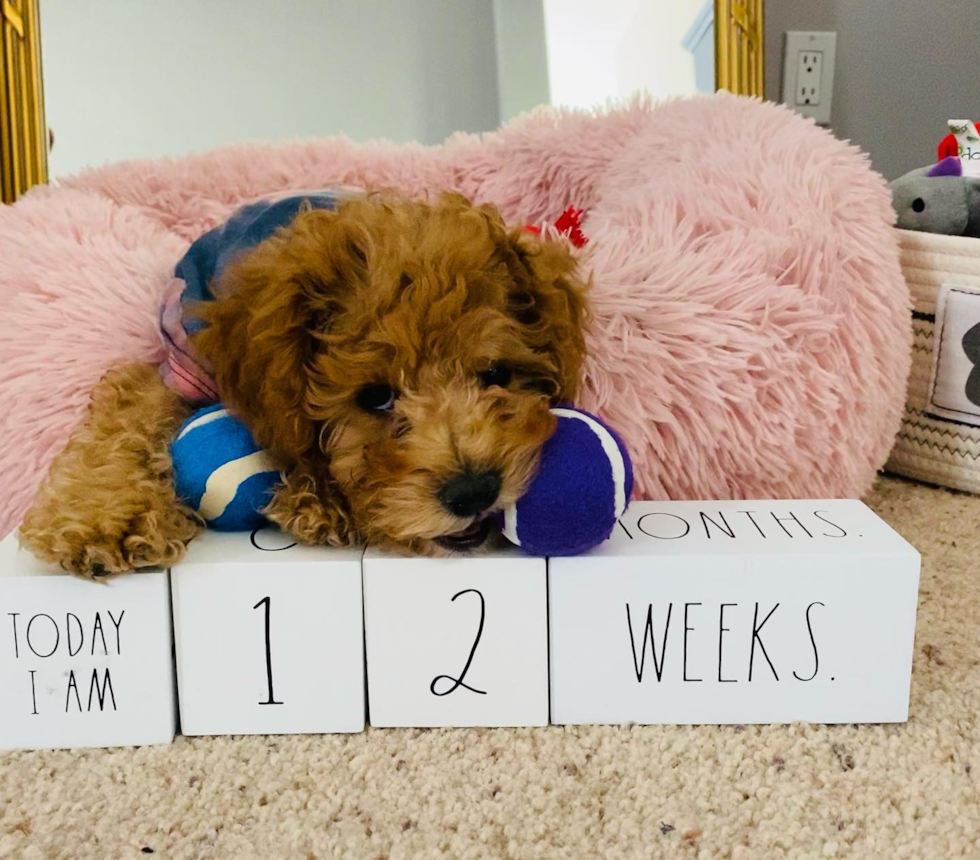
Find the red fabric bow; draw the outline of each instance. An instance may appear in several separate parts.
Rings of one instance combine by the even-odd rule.
[[[581,220],[584,210],[572,206],[565,210],[559,218],[555,221],[554,226],[558,233],[567,237],[576,248],[581,248],[589,241],[581,229]],[[537,235],[541,235],[541,228],[536,226],[528,226],[523,229]]]

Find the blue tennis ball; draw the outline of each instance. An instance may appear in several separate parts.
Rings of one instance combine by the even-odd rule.
[[[530,554],[542,556],[568,556],[583,553],[607,539],[627,506],[633,487],[632,465],[626,448],[617,435],[596,417],[583,411],[569,408],[553,408],[552,412],[558,420],[556,430],[543,447],[538,471],[525,494],[512,506],[503,512],[503,534]]]
[[[254,529],[267,521],[259,511],[270,502],[276,485],[280,482],[280,473],[271,457],[256,444],[246,426],[219,404],[199,410],[182,425],[171,447],[176,493],[180,499],[198,512],[211,528],[226,531],[241,531]]]

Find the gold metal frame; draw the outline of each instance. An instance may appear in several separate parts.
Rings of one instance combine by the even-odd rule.
[[[0,0],[0,202],[10,203],[32,186],[47,181],[48,172],[47,159],[48,145],[44,111],[37,0]]]
[[[715,0],[715,64],[716,88],[743,95],[764,96],[764,29],[763,0]]]

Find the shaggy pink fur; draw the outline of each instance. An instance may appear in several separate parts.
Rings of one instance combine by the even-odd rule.
[[[638,496],[650,498],[861,496],[885,460],[898,427],[910,361],[909,297],[900,272],[888,189],[861,152],[780,106],[723,95],[652,106],[637,102],[602,115],[544,110],[518,119],[494,134],[455,136],[437,147],[354,144],[342,137],[283,145],[235,147],[183,159],[115,164],[31,193],[13,207],[0,209],[0,469],[5,489],[0,507],[0,535],[17,523],[51,459],[82,416],[89,390],[112,362],[158,358],[157,305],[175,262],[191,239],[227,216],[241,202],[270,192],[339,183],[396,187],[424,195],[447,187],[498,205],[511,223],[550,221],[571,204],[587,209],[585,262],[594,273],[592,330],[583,408],[601,412],[626,439],[635,460]]]

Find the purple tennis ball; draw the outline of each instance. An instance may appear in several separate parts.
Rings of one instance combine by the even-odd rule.
[[[557,420],[556,430],[543,447],[538,472],[523,497],[503,512],[503,534],[530,554],[544,556],[567,556],[583,553],[607,539],[627,506],[633,487],[632,465],[625,445],[613,431],[596,417],[580,410],[562,407],[551,409]]]

